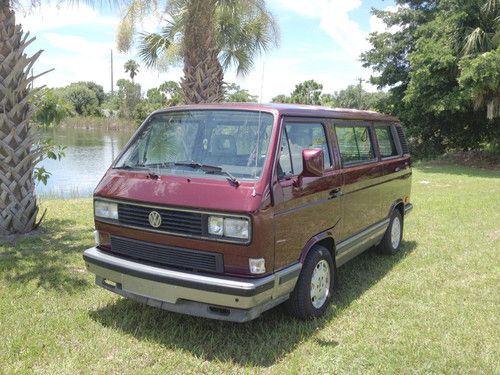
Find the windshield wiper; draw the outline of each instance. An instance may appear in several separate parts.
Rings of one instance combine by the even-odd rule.
[[[206,174],[223,174],[227,176],[227,179],[233,186],[238,187],[240,183],[230,172],[223,170],[223,168],[216,166],[205,164],[200,163],[195,161],[179,161],[172,164],[179,166],[186,166],[190,167],[194,169],[198,169],[203,170]]]
[[[154,180],[157,180],[159,177],[158,173],[155,172],[151,167],[155,166],[156,164],[155,165],[151,165],[151,164],[147,165],[143,163],[132,164],[126,163],[121,166],[117,167],[114,167],[114,169],[132,170],[135,169],[142,169],[147,171],[149,177]]]

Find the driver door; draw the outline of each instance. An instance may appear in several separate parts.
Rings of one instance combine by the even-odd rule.
[[[340,190],[342,186],[342,176],[338,169],[335,169],[328,134],[328,126],[323,122],[314,119],[308,120],[300,119],[285,119],[282,125],[280,147],[277,165],[277,180],[274,185],[275,209],[274,219],[275,223],[275,270],[279,269],[298,261],[303,249],[311,238],[324,231],[336,231],[341,216],[340,203]],[[311,148],[322,148],[324,155],[324,175],[320,177],[309,177],[299,178],[303,168],[302,163],[302,151]]]

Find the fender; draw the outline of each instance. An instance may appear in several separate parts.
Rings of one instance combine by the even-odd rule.
[[[330,239],[333,243],[334,248],[335,246],[335,240],[333,236],[333,230],[339,222],[340,218],[339,219],[334,226],[329,228],[324,231],[320,232],[309,239],[306,244],[303,248],[300,255],[299,260],[300,263],[303,263],[312,247],[317,243],[325,239]],[[335,262],[335,253],[333,253],[332,256]]]
[[[386,217],[390,218],[393,212],[396,208],[397,205],[402,204],[404,209],[404,201],[401,199],[397,199],[391,206],[390,211],[389,209],[388,216]]]

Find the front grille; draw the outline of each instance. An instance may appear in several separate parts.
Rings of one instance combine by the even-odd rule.
[[[118,212],[119,222],[123,224],[174,233],[199,236],[203,235],[203,226],[202,215],[201,213],[189,212],[166,209],[152,208],[141,206],[132,205],[121,203],[118,206]],[[161,225],[155,229],[149,222],[149,215],[153,210],[159,213],[161,217]]]
[[[111,250],[112,252],[126,257],[150,262],[166,266],[195,271],[202,271],[215,272],[219,273],[223,272],[223,258],[222,254],[160,245],[115,236],[111,236]]]

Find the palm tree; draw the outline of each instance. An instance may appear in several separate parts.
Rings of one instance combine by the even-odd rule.
[[[224,97],[223,80],[224,69],[235,66],[239,75],[247,74],[253,66],[254,58],[278,44],[278,28],[272,16],[266,7],[264,0],[170,0],[167,4],[166,11],[168,18],[167,25],[158,33],[145,33],[139,35],[139,53],[146,66],[161,69],[183,62],[184,77],[180,80],[184,103],[216,102],[222,101]],[[136,1],[129,9],[121,23],[118,36],[119,49],[123,51],[130,49],[135,35],[135,26],[145,15],[158,10],[148,4],[139,5]]]
[[[137,74],[139,71],[139,69],[140,65],[136,62],[134,60],[130,59],[124,65],[125,73],[129,73],[132,82],[134,82],[134,78]]]
[[[455,47],[459,54],[466,60],[471,60],[496,50],[500,47],[500,0],[485,0],[473,4],[470,9],[473,11],[468,12],[468,17],[464,17],[458,30],[454,37]],[[495,90],[483,90],[477,94],[474,100],[474,107],[478,109],[486,104],[487,110],[487,117],[490,119],[500,116],[500,89]]]
[[[29,38],[29,33],[24,33],[20,25],[16,25],[15,13],[13,7],[18,4],[17,0],[0,0],[0,236],[21,234],[29,232],[36,226],[35,222],[38,212],[35,191],[34,173],[36,165],[41,159],[46,149],[36,136],[30,120],[35,109],[31,103],[31,98],[40,88],[34,90],[30,87],[33,80],[46,72],[33,77],[28,74],[42,51],[37,52],[31,56],[27,55],[25,51],[35,38]],[[38,4],[40,0],[30,0],[33,7]]]

